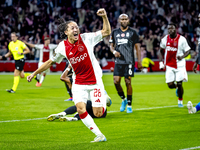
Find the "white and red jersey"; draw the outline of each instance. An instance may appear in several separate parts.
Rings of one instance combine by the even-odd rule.
[[[39,62],[44,62],[50,59],[53,55],[53,51],[57,46],[58,45],[52,44],[48,44],[50,45],[46,46],[43,44],[36,44],[35,47],[37,50],[40,50]]]
[[[177,33],[177,37],[173,39],[168,35],[167,35],[161,39],[160,47],[164,49],[165,49],[165,65],[174,68],[181,67],[185,66],[185,59],[179,60],[178,61],[177,56],[181,56],[186,52],[191,49],[187,42],[186,38],[178,34]]]
[[[95,84],[99,81],[101,80],[102,75],[102,71],[97,60],[96,59],[93,52],[94,48],[95,45],[102,40],[102,36],[101,31],[97,31],[99,32],[86,33],[82,34],[79,35],[79,39],[76,43],[72,44],[67,40],[63,40],[63,41],[59,43],[58,47],[55,50],[55,55],[50,59],[54,62],[60,63],[61,62],[63,58],[67,58],[69,62],[72,67],[74,73],[73,74],[74,83],[77,84],[84,85],[88,85]]]

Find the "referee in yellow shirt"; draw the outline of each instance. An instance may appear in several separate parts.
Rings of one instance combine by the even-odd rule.
[[[12,32],[11,35],[11,41],[8,46],[9,52],[3,56],[0,56],[0,59],[10,57],[12,55],[13,55],[15,62],[14,79],[14,81],[12,89],[6,91],[10,93],[15,93],[16,90],[19,83],[19,75],[22,78],[26,77],[30,75],[30,73],[24,73],[24,69],[23,69],[25,62],[24,55],[30,53],[30,51],[28,47],[22,41],[18,40],[18,37],[15,32]],[[35,79],[37,80],[36,76]]]

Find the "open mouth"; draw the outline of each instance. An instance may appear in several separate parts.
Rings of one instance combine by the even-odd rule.
[[[73,37],[78,38],[78,34],[77,33],[73,35],[75,36]]]

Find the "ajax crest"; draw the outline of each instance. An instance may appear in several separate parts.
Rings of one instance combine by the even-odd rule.
[[[84,50],[84,46],[79,46],[78,49],[78,51],[82,52]]]

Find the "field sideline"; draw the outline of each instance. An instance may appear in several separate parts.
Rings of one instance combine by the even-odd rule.
[[[189,82],[183,83],[184,89],[184,108],[177,108],[177,98],[175,95],[175,90],[169,90],[165,82],[164,73],[144,74],[137,73],[132,80],[133,90],[133,114],[128,114],[125,112],[119,112],[121,100],[117,94],[113,83],[112,74],[108,73],[103,75],[103,79],[106,91],[112,99],[113,104],[108,109],[107,117],[103,119],[95,119],[96,124],[105,135],[108,141],[100,143],[89,143],[96,136],[86,128],[81,121],[69,122],[59,122],[59,119],[52,122],[46,121],[46,117],[51,114],[60,112],[68,107],[73,105],[73,102],[65,102],[64,99],[70,98],[63,83],[59,79],[61,73],[54,73],[47,76],[41,88],[35,87],[35,81],[28,83],[25,79],[21,79],[16,94],[6,93],[5,89],[11,89],[13,81],[13,73],[1,73],[0,76],[0,130],[0,149],[5,150],[16,149],[14,150],[33,149],[43,150],[50,149],[55,150],[59,149],[80,150],[98,150],[102,149],[111,150],[124,150],[128,149],[141,150],[159,150],[200,149],[199,134],[200,136],[200,122],[199,124],[200,113],[189,115],[187,109],[186,105],[189,100],[195,104],[200,102],[200,74],[188,73]],[[124,80],[121,81],[125,90]]]

